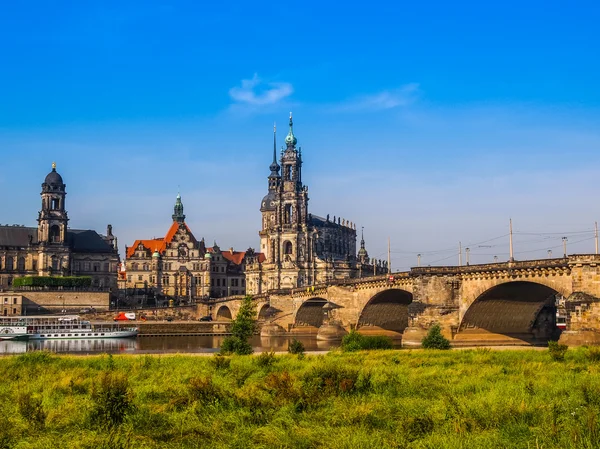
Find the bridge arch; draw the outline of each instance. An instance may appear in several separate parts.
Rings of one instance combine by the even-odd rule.
[[[560,332],[556,325],[556,295],[561,293],[554,288],[534,281],[510,281],[493,286],[482,293],[470,304],[461,321],[456,339],[461,340],[467,340],[471,337],[476,339],[485,334],[494,334],[498,337],[486,337],[486,339],[503,338],[502,336],[534,344],[539,343],[545,343],[549,340],[558,338]]]
[[[260,321],[264,321],[268,319],[270,317],[271,313],[270,308],[270,304],[266,303],[261,306],[260,306],[258,311],[257,318]]]
[[[323,323],[324,315],[323,306],[328,302],[326,299],[319,297],[311,298],[303,302],[296,312],[294,322],[294,327],[303,326],[309,326],[320,327]]]
[[[232,320],[232,315],[231,311],[229,307],[225,305],[223,305],[218,308],[216,316],[216,320]]]
[[[360,314],[357,327],[364,330],[370,327],[379,328],[393,332],[402,333],[409,323],[409,318],[408,307],[412,303],[413,297],[412,293],[402,289],[392,288],[380,292],[374,295],[364,306]]]

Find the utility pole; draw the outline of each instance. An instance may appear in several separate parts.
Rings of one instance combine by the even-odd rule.
[[[599,250],[598,233],[598,229],[597,220],[595,223],[595,254],[598,254]]]
[[[468,267],[469,263],[469,259],[470,249],[468,246],[466,249],[465,247],[466,259],[466,264]]]
[[[509,257],[509,261],[512,262],[514,261],[513,246],[513,238],[512,223],[512,219],[509,219],[509,251],[510,255]]]
[[[420,267],[421,265],[421,254],[417,254],[417,266]]]
[[[388,237],[388,270],[388,274],[391,273],[391,252],[390,241],[390,237]]]
[[[563,244],[563,248],[564,258],[567,258],[567,242],[568,238],[565,236],[563,237],[562,238]]]
[[[462,246],[460,240],[459,243],[459,254],[458,252],[459,257],[459,261],[458,266],[462,266]]]

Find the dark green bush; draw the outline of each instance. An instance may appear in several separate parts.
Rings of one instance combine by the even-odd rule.
[[[216,354],[215,356],[210,359],[210,362],[215,369],[218,370],[226,370],[230,368],[231,363],[231,359],[227,358],[220,354]]]
[[[441,334],[441,328],[439,324],[434,324],[429,330],[427,335],[423,338],[422,343],[422,347],[426,349],[439,349],[443,350],[450,349],[450,341]]]
[[[568,346],[560,344],[556,341],[549,341],[548,344],[549,352],[552,359],[556,361],[563,361],[565,356],[566,351],[568,350]]]
[[[362,335],[353,329],[351,332],[343,337],[341,347],[343,351],[349,352],[363,350],[392,349],[392,341],[389,337],[383,336],[366,336]]]
[[[123,375],[109,371],[104,373],[101,378],[99,385],[95,385],[91,395],[95,405],[92,414],[92,418],[100,424],[109,427],[114,427],[120,425],[124,420],[126,416],[134,410],[132,394],[130,390],[127,378]]]
[[[291,354],[295,354],[299,356],[300,357],[304,357],[305,347],[303,343],[294,338],[289,344],[288,347],[288,352]]]
[[[29,286],[36,287],[66,287],[71,288],[81,287],[83,288],[92,286],[92,278],[87,276],[68,276],[62,277],[40,276],[26,276],[13,279],[13,286],[18,287],[25,287]]]

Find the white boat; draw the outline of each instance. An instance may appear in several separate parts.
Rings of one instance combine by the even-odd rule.
[[[138,327],[124,326],[108,322],[93,323],[86,320],[81,320],[79,316],[73,315],[71,316],[26,316],[0,317],[0,339],[29,339],[33,340],[48,339],[85,339],[96,338],[100,339],[111,338],[121,338],[136,337],[138,333]]]

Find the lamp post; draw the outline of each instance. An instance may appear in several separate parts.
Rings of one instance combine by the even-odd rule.
[[[568,238],[565,236],[563,237],[562,238],[563,244],[563,248],[564,258],[567,258],[567,242]]]
[[[466,259],[466,265],[468,266],[470,262],[469,261],[470,249],[468,246],[466,249],[465,247]]]
[[[421,265],[421,254],[417,254],[417,266],[420,267]]]
[[[549,249],[547,252],[549,260],[551,257],[552,259],[552,250]]]
[[[494,257],[494,263],[497,263],[498,261],[498,257],[496,254]]]

